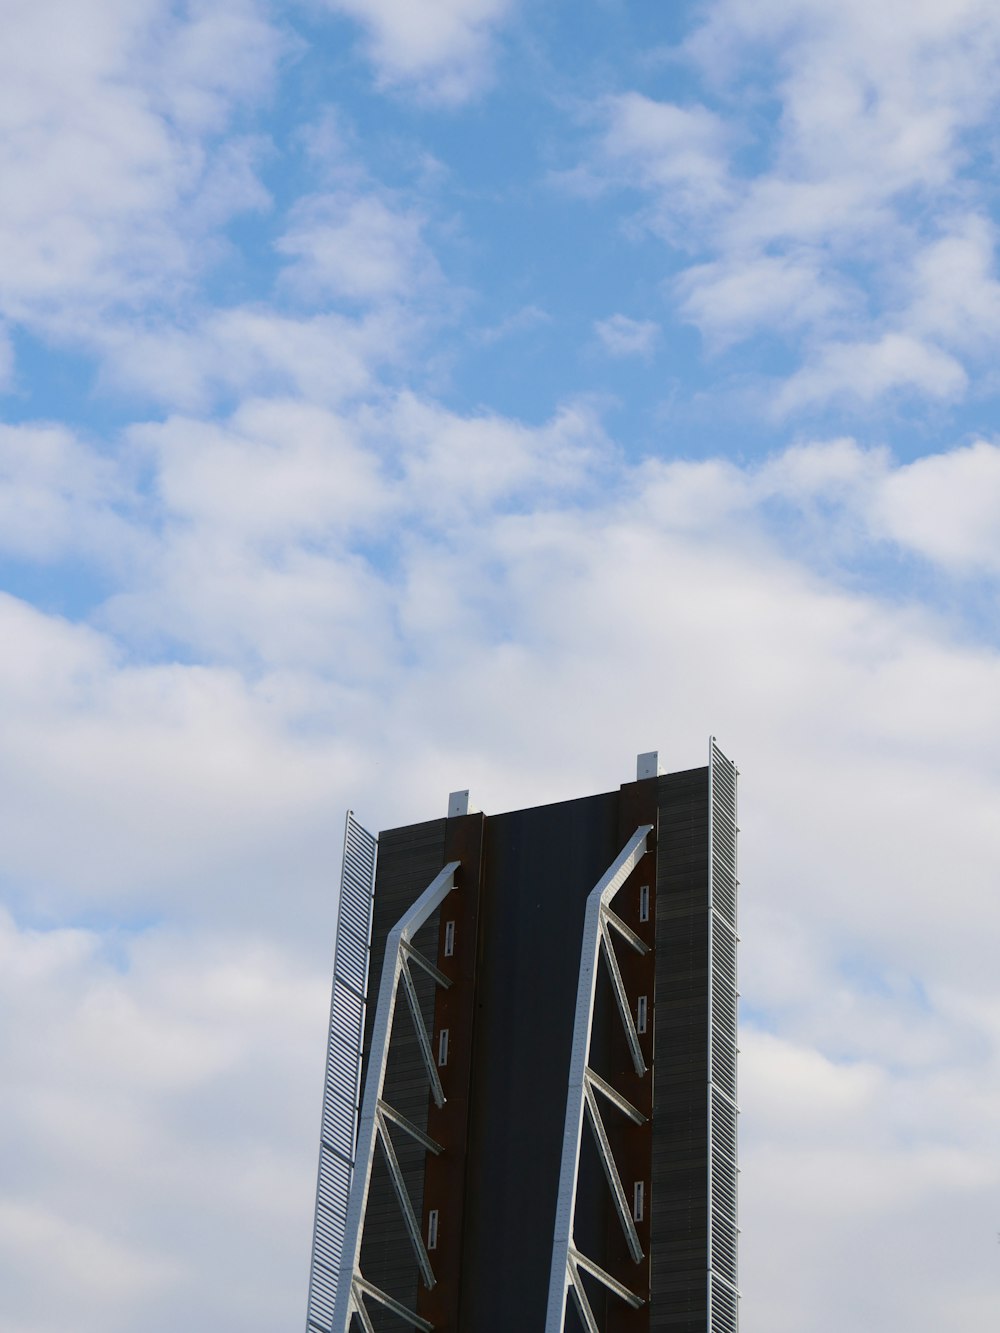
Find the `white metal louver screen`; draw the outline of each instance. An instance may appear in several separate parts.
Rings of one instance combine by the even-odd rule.
[[[327,1058],[307,1318],[307,1333],[330,1333],[355,1154],[371,930],[377,840],[347,812],[337,929]]]
[[[710,906],[711,1010],[709,1113],[709,1333],[737,1333],[739,1293],[737,1286],[737,1099],[736,1070],[737,1047],[736,898],[736,786],[737,772],[712,739],[710,757]]]

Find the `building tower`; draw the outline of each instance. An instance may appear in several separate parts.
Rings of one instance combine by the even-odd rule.
[[[738,1320],[736,1193],[736,769],[712,741],[707,767],[660,775],[655,752],[639,756],[637,778],[616,791],[492,816],[469,812],[468,793],[453,793],[446,817],[371,836],[348,814],[337,940],[307,1327],[308,1333],[386,1333],[407,1329],[449,1333],[736,1333]]]

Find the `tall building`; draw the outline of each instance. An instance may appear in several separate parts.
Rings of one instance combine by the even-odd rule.
[[[490,816],[468,811],[468,793],[452,794],[447,817],[371,835],[348,815],[337,943],[307,1327],[310,1333],[387,1333],[408,1328],[440,1333],[736,1333],[738,1318],[736,1192],[736,770],[712,740],[707,767],[660,775],[655,754],[639,755],[637,778],[612,792]]]

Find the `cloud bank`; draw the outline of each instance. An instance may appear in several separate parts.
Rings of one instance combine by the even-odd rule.
[[[458,786],[493,812],[617,786],[650,747],[673,769],[703,764],[712,732],[742,769],[744,1333],[986,1326],[994,1309],[1000,1013],[995,970],[1000,450],[995,420],[996,210],[988,170],[1000,23],[989,6],[714,1],[665,20],[660,6],[635,6],[627,33],[616,7],[585,7],[570,20],[491,0],[292,6],[89,0],[42,9],[10,4],[0,74],[5,190],[0,206],[0,565],[0,783],[5,815],[0,867],[0,1053],[10,1093],[0,1111],[0,1324],[15,1333],[86,1330],[275,1330],[304,1319],[323,1047],[343,808],[375,828],[436,816]]]

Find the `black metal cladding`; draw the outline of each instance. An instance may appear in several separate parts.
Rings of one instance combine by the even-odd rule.
[[[651,1286],[650,1329],[662,1333],[705,1333],[708,1326],[708,1207],[709,951],[709,772],[704,768],[660,777],[657,863],[653,1155],[651,1202]]]
[[[560,1167],[577,982],[587,895],[618,852],[617,792],[488,818],[480,928],[476,1037],[473,1071],[461,1329],[470,1333],[541,1333],[544,1324]],[[606,1234],[603,1211],[608,1188],[598,1170],[581,1184],[580,1239],[587,1233],[594,1209]]]

